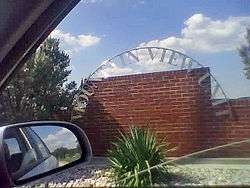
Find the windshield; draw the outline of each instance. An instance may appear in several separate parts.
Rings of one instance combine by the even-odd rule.
[[[250,74],[250,4],[244,0],[240,1],[229,1],[225,0],[200,2],[191,0],[179,1],[127,0],[123,1],[107,0],[88,0],[80,2],[39,47],[32,56],[13,78],[0,96],[0,120],[2,124],[40,120],[56,120],[73,122],[85,131],[90,141],[94,155],[105,168],[96,165],[92,170],[93,186],[98,186],[94,169],[108,174],[100,185],[142,186],[165,185],[181,186],[190,185],[250,185],[249,173],[250,149]],[[7,145],[13,145],[12,153],[20,152],[15,140],[6,140]],[[89,178],[84,176],[84,170],[79,170],[72,179],[82,178],[82,182]]]

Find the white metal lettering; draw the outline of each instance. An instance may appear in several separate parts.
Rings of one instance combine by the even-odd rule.
[[[163,49],[162,54],[160,61],[160,62],[164,62],[165,55],[166,53],[166,49]]]
[[[230,114],[230,110],[221,110],[223,111],[216,112],[215,115],[218,116],[226,115]]]
[[[154,58],[153,52],[152,52],[151,48],[148,48],[148,50],[151,60],[155,59]]]
[[[123,55],[120,55],[120,60],[123,65],[125,65],[126,64],[124,59]]]
[[[210,77],[210,73],[207,73],[205,74],[199,78],[198,82],[201,87],[203,85],[201,84],[206,78]]]
[[[192,69],[192,60],[190,59],[188,63],[188,68],[187,72],[190,73]]]
[[[83,93],[88,96],[90,96],[94,94],[93,92],[90,92],[86,90],[83,88],[81,89],[82,93]]]
[[[136,55],[129,51],[128,54],[128,56],[130,56],[134,58],[138,63],[139,61],[139,59]]]
[[[214,106],[228,102],[227,101],[227,99],[219,99],[217,100],[213,102],[212,101],[212,106]]]
[[[175,52],[171,52],[173,53],[171,55],[168,63],[172,65],[177,66],[177,64],[173,64],[172,62],[173,62],[175,56]]]
[[[215,86],[213,89],[212,93],[212,97],[213,99],[216,95],[218,91],[220,86],[219,85],[217,82]]]
[[[84,100],[89,101],[89,99],[87,95],[86,94],[83,94],[79,95],[79,97],[80,100],[86,99]]]
[[[181,70],[183,70],[185,67],[185,63],[187,62],[185,62],[187,58],[188,57],[184,56],[182,62],[181,66]]]

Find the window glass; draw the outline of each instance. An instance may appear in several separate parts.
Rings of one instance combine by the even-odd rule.
[[[5,131],[4,136],[4,146],[6,161],[6,163],[8,170],[14,178],[19,177],[25,174],[26,173],[37,164],[37,156],[36,152],[32,149],[30,147],[27,140],[26,139],[20,129],[13,128],[9,128]]]
[[[39,158],[41,159],[45,159],[49,157],[50,156],[49,151],[42,141],[38,136],[32,129],[28,128],[26,128],[26,133],[29,133],[26,135],[30,138],[29,139],[30,142],[37,151],[39,154]]]
[[[90,141],[94,155],[109,157],[113,161],[129,162],[123,166],[134,166],[130,172],[118,164],[124,177],[130,178],[127,174],[144,171],[150,175],[148,164],[141,165],[143,161],[150,162],[151,153],[147,154],[148,159],[128,161],[129,153],[146,154],[140,142],[134,142],[135,152],[130,148],[124,153],[114,148],[114,160],[108,152],[121,136],[119,132],[128,133],[131,126],[152,132],[158,144],[163,139],[164,153],[158,161],[169,161],[173,158],[178,160],[173,168],[173,178],[166,177],[181,186],[185,186],[184,181],[194,185],[233,184],[250,185],[250,16],[250,3],[246,0],[231,1],[225,0],[204,2],[192,0],[185,1],[129,0],[120,1],[112,0],[82,0],[37,49],[18,70],[0,94],[0,124],[5,123],[52,120],[73,122],[83,129]],[[4,147],[10,150],[10,165],[19,157],[30,164],[31,159],[36,159],[35,167],[41,172],[41,166],[54,157],[60,167],[82,157],[80,145],[72,134],[63,128],[39,126],[36,128],[25,128],[24,139],[11,135]],[[148,178],[145,182],[154,180]],[[155,166],[155,156],[153,161]]]
[[[16,138],[11,138],[7,139],[4,139],[4,141],[6,144],[8,148],[9,152],[10,155],[18,153],[22,153],[21,152],[18,142]]]

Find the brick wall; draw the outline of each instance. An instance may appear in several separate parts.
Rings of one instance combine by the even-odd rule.
[[[250,139],[250,98],[243,98],[239,99],[231,99],[230,102],[232,110],[233,118],[222,117],[224,116],[218,117],[214,116],[207,122],[207,126],[206,133],[203,134],[208,138],[206,143],[204,143],[204,147],[208,148],[211,147],[240,141]],[[216,151],[210,152],[206,156],[219,157],[250,157],[250,142],[246,143],[228,147],[224,149],[220,149]]]
[[[76,122],[79,125],[85,130],[89,138],[93,148],[94,155],[100,156],[105,154],[111,143],[119,135],[119,131],[127,131],[129,126],[146,127],[150,129],[156,134],[158,139],[160,140],[166,137],[168,142],[173,146],[179,146],[175,152],[169,153],[169,156],[178,156],[222,144],[250,137],[250,100],[233,100],[231,101],[234,112],[234,118],[222,117],[215,116],[214,109],[212,108],[210,99],[210,92],[205,92],[205,89],[210,88],[210,82],[207,78],[207,88],[199,86],[198,79],[210,70],[207,68],[201,68],[195,69],[188,74],[186,70],[151,73],[135,75],[112,77],[96,82],[97,87],[94,95],[90,97],[90,101],[84,117]],[[217,156],[219,152],[213,152],[210,156]],[[223,108],[222,106],[216,108]]]

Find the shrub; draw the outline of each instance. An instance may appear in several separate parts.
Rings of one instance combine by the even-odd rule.
[[[156,183],[160,183],[162,177],[164,176],[164,179],[167,179],[168,175],[166,167],[159,167],[155,169],[148,169],[151,167],[159,164],[164,162],[164,145],[157,143],[156,138],[149,130],[145,130],[138,128],[130,128],[130,135],[126,135],[121,133],[121,137],[113,144],[113,148],[107,152],[112,165],[112,172],[111,176],[115,184],[119,186],[148,186],[152,185]],[[145,173],[138,174],[141,170],[146,170]]]

